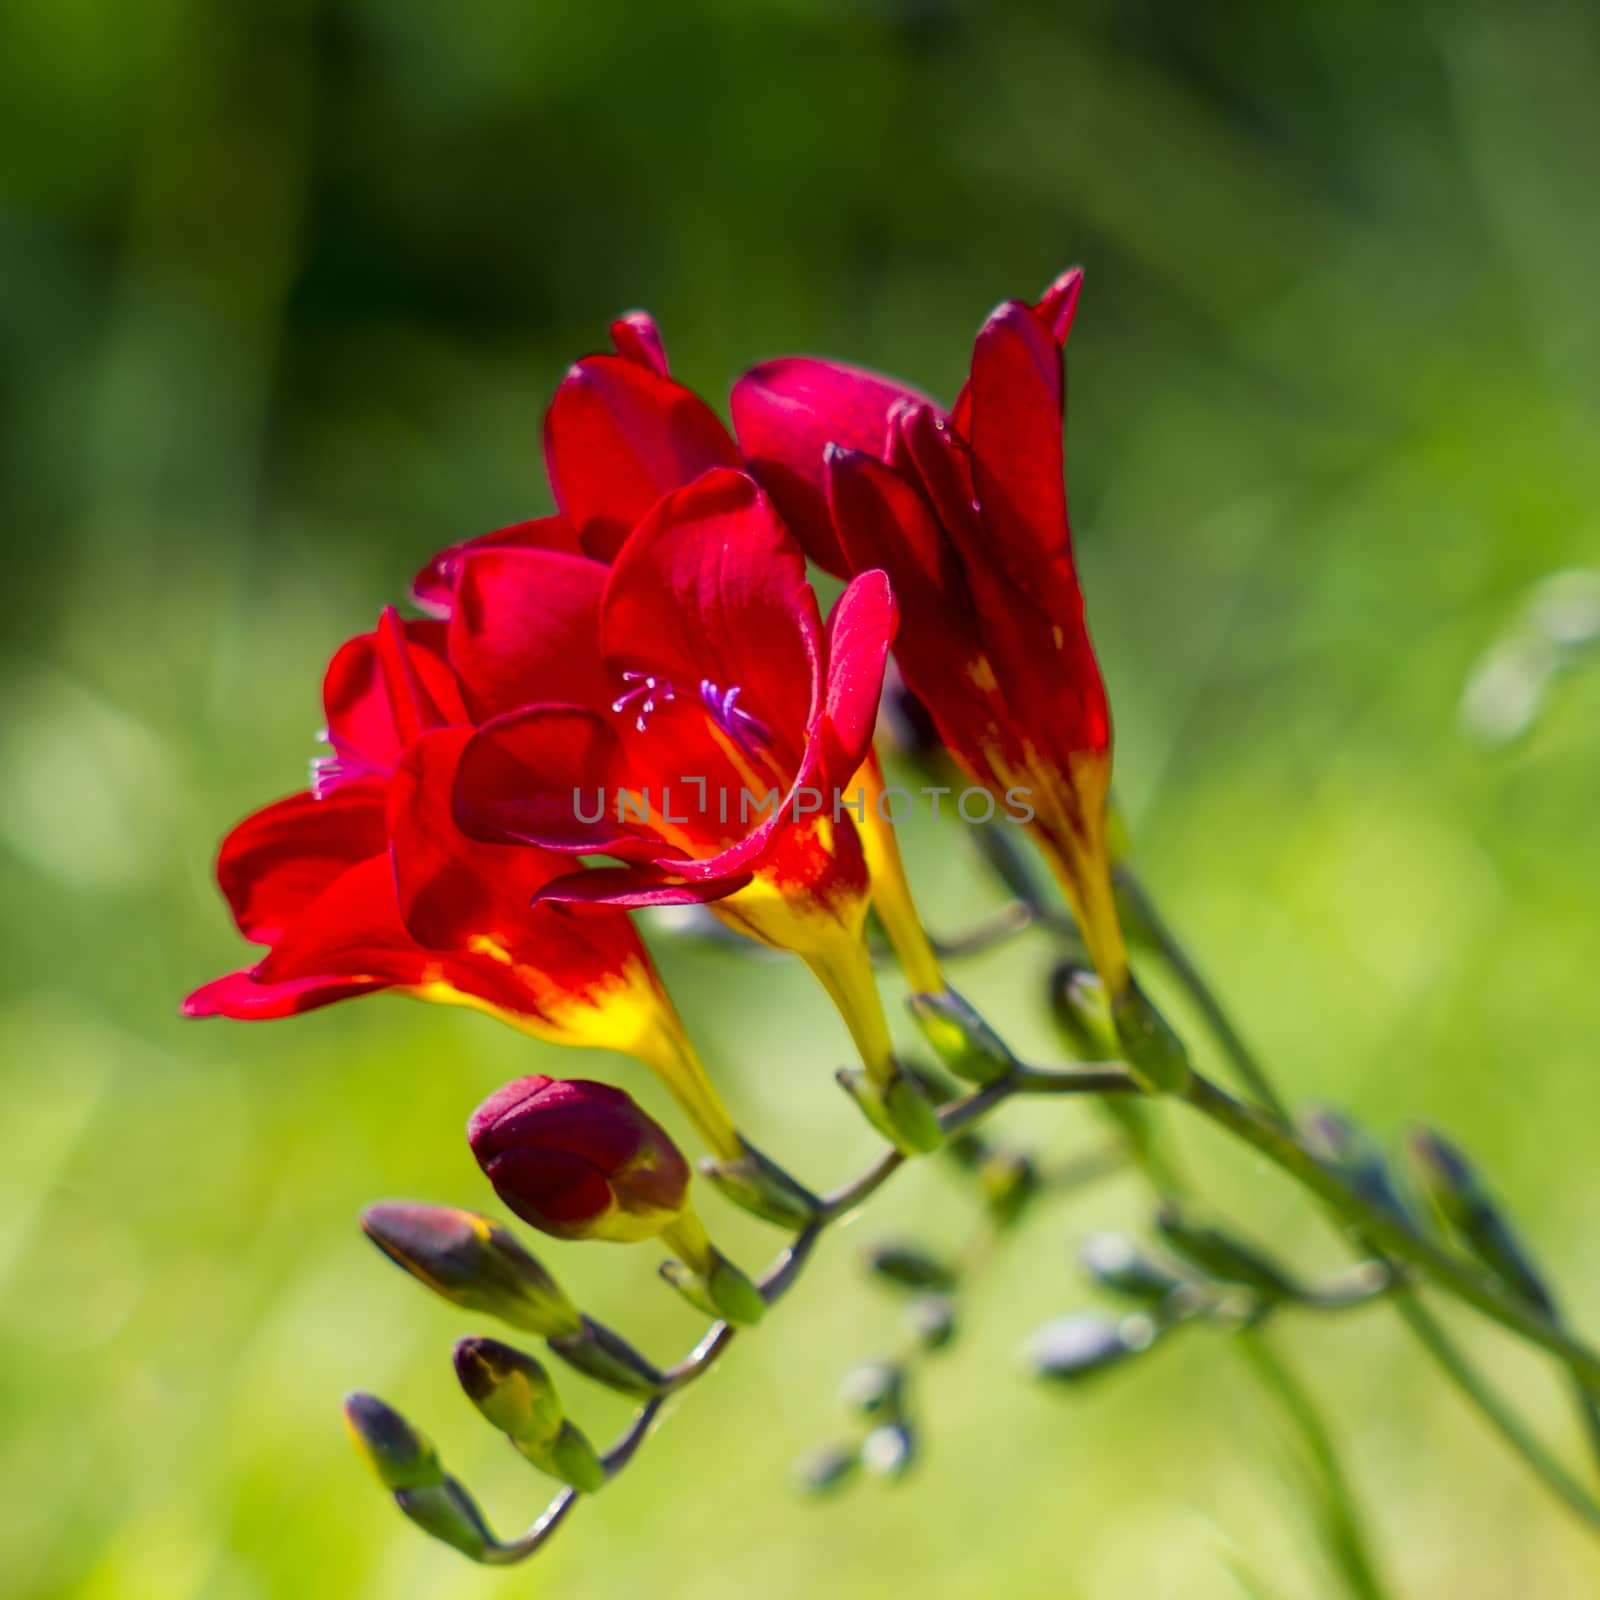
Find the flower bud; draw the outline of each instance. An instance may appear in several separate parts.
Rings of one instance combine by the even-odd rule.
[[[860,1462],[858,1450],[838,1445],[825,1445],[810,1451],[794,1465],[795,1484],[803,1493],[819,1497],[834,1493],[843,1487],[853,1475]]]
[[[357,1392],[345,1398],[344,1415],[351,1437],[362,1457],[385,1488],[395,1491],[433,1487],[444,1483],[445,1475],[434,1444],[399,1413],[374,1395]]]
[[[1069,1053],[1078,1060],[1095,1061],[1111,1059],[1118,1053],[1110,1009],[1103,983],[1093,970],[1076,961],[1068,960],[1057,964],[1050,977],[1049,989],[1052,1014]]]
[[[478,1562],[486,1559],[496,1543],[478,1508],[460,1484],[444,1472],[434,1445],[399,1413],[371,1394],[358,1393],[348,1396],[344,1405],[345,1420],[358,1451],[407,1517],[425,1531]]]
[[[1485,1266],[1524,1302],[1547,1315],[1554,1314],[1554,1299],[1530,1255],[1488,1192],[1471,1161],[1459,1148],[1431,1129],[1421,1128],[1410,1133],[1406,1144],[1425,1192],[1445,1223],[1460,1237]]]
[[[581,1315],[548,1273],[504,1228],[489,1218],[465,1210],[403,1202],[384,1202],[369,1206],[360,1219],[365,1232],[386,1256],[436,1293],[456,1305],[495,1316],[510,1325],[546,1338],[574,1334],[582,1327]]]
[[[1134,1242],[1121,1233],[1103,1232],[1092,1235],[1084,1241],[1079,1253],[1079,1260],[1084,1270],[1097,1285],[1111,1293],[1142,1304],[1157,1305],[1184,1282],[1179,1276],[1140,1250]]]
[[[915,1078],[902,1068],[896,1070],[886,1083],[879,1085],[860,1068],[842,1068],[836,1075],[837,1081],[856,1102],[871,1123],[904,1154],[926,1153],[940,1147],[944,1136],[933,1103]]]
[[[1150,1348],[1160,1332],[1151,1317],[1139,1312],[1118,1319],[1100,1312],[1084,1311],[1057,1318],[1037,1331],[1024,1350],[1024,1360],[1034,1376],[1072,1384],[1106,1370]]]
[[[991,1148],[977,1166],[977,1176],[989,1216],[998,1226],[1009,1227],[1019,1220],[1040,1190],[1041,1180],[1036,1163],[1025,1151],[1009,1148]]]
[[[542,1470],[584,1492],[596,1492],[606,1481],[604,1469],[586,1437],[565,1416],[557,1390],[545,1369],[531,1357],[496,1340],[481,1337],[461,1340],[454,1349],[454,1364],[462,1389],[491,1424],[507,1435],[526,1458]]]
[[[507,1207],[532,1226],[561,1239],[597,1238],[627,1243],[657,1236],[685,1209],[690,1170],[666,1132],[620,1089],[586,1080],[564,1081],[531,1075],[504,1086],[479,1107],[468,1124],[468,1138],[474,1155]]]
[[[799,1229],[814,1220],[820,1203],[817,1198],[786,1171],[746,1141],[741,1140],[745,1153],[736,1160],[703,1159],[698,1164],[700,1172],[734,1203],[753,1214],[783,1226]]]
[[[919,1348],[931,1354],[949,1347],[957,1332],[957,1317],[955,1301],[948,1294],[936,1293],[919,1294],[908,1306],[906,1313],[906,1326]]]
[[[1363,1200],[1409,1227],[1415,1227],[1417,1221],[1396,1186],[1383,1153],[1369,1136],[1342,1114],[1325,1108],[1308,1111],[1299,1119],[1302,1143],[1322,1164],[1338,1174]]]
[[[1002,1079],[1018,1065],[1015,1055],[983,1017],[957,992],[947,987],[939,992],[911,994],[907,1003],[924,1034],[953,1072],[974,1084],[985,1085]]]
[[[956,1286],[956,1274],[948,1264],[914,1246],[892,1243],[869,1247],[864,1258],[868,1270],[884,1281],[902,1288],[948,1292]]]
[[[1290,1275],[1264,1254],[1224,1231],[1194,1223],[1170,1200],[1159,1209],[1155,1225],[1167,1244],[1178,1255],[1213,1279],[1247,1288],[1268,1301],[1300,1299],[1303,1291]]]
[[[905,1369],[897,1362],[886,1360],[871,1360],[858,1363],[846,1372],[840,1383],[839,1400],[846,1409],[865,1417],[897,1417],[902,1409],[906,1376]]]
[[[874,1428],[864,1439],[860,1448],[861,1466],[872,1475],[889,1482],[899,1481],[909,1471],[915,1460],[915,1437],[904,1422],[897,1421]]]

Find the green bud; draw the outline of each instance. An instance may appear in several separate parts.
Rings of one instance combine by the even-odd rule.
[[[1159,1334],[1156,1323],[1147,1315],[1138,1312],[1118,1319],[1097,1311],[1080,1311],[1058,1318],[1038,1330],[1023,1351],[1023,1360],[1035,1377],[1073,1384],[1105,1371],[1151,1348]]]
[[[606,1483],[604,1469],[586,1437],[566,1419],[556,1387],[541,1364],[528,1355],[492,1339],[472,1338],[458,1342],[453,1357],[461,1387],[489,1422],[510,1438],[519,1451],[538,1468],[582,1491],[595,1492]]]
[[[1524,1302],[1547,1315],[1554,1315],[1553,1298],[1532,1258],[1495,1202],[1466,1154],[1435,1131],[1423,1128],[1413,1131],[1407,1138],[1408,1151],[1425,1193],[1446,1224],[1458,1234],[1481,1262]]]
[[[864,1469],[874,1476],[889,1482],[896,1482],[903,1478],[915,1462],[915,1441],[911,1430],[902,1422],[893,1422],[874,1428],[864,1439],[860,1448],[860,1460]]]
[[[462,1485],[453,1478],[447,1478],[439,1485],[397,1491],[394,1497],[397,1504],[409,1519],[433,1537],[452,1546],[475,1561],[485,1561],[496,1543],[477,1506]]]
[[[815,1496],[824,1496],[838,1491],[851,1479],[861,1462],[857,1449],[836,1445],[825,1445],[810,1451],[795,1464],[794,1474],[796,1485],[802,1492]]]
[[[1054,968],[1050,980],[1050,998],[1052,1014],[1069,1054],[1082,1061],[1101,1061],[1114,1058],[1119,1052],[1110,1007],[1103,983],[1094,971],[1077,961],[1062,961]]]
[[[1004,1078],[1019,1064],[1010,1049],[981,1015],[955,990],[948,988],[938,993],[918,993],[910,995],[908,1005],[926,1037],[954,1073],[972,1083],[986,1085]]]
[[[859,1068],[843,1068],[836,1075],[841,1085],[852,1097],[879,1132],[906,1155],[924,1153],[939,1148],[944,1138],[934,1106],[916,1080],[903,1069],[897,1070],[887,1083],[880,1085]]]
[[[815,1218],[819,1203],[816,1196],[760,1151],[741,1139],[745,1153],[736,1160],[703,1159],[698,1164],[700,1172],[735,1204],[756,1215],[785,1227],[797,1229],[805,1226]]]
[[[1018,1149],[990,1149],[979,1166],[977,1174],[991,1219],[1004,1226],[1010,1226],[1018,1220],[1039,1190],[1040,1183],[1037,1168],[1031,1157]]]
[[[494,1316],[513,1326],[549,1339],[577,1333],[582,1325],[581,1315],[541,1264],[502,1226],[488,1217],[460,1209],[401,1202],[385,1202],[369,1206],[361,1216],[361,1227],[386,1256],[441,1297],[460,1307]]]
[[[437,1487],[446,1479],[434,1444],[395,1410],[374,1395],[357,1392],[347,1397],[344,1403],[345,1422],[358,1451],[384,1487],[392,1491]]]
[[[520,1445],[546,1447],[555,1439],[565,1415],[556,1387],[543,1366],[531,1356],[495,1340],[478,1336],[459,1340],[454,1349],[454,1366],[462,1389],[489,1422]]]
[[[1370,1205],[1412,1228],[1416,1224],[1410,1208],[1396,1186],[1386,1160],[1380,1148],[1348,1118],[1327,1108],[1309,1111],[1299,1119],[1302,1143],[1317,1160],[1340,1176],[1346,1184]]]
[[[713,1249],[709,1269],[702,1273],[675,1259],[664,1260],[658,1268],[660,1275],[692,1305],[706,1314],[734,1325],[752,1325],[760,1321],[767,1307],[758,1287],[732,1262]]]
[[[1158,1211],[1156,1225],[1166,1243],[1178,1255],[1213,1279],[1247,1288],[1270,1301],[1294,1300],[1302,1291],[1292,1277],[1261,1252],[1224,1231],[1191,1222],[1175,1203],[1168,1201]]]
[[[906,1320],[910,1332],[920,1348],[930,1353],[942,1350],[952,1342],[957,1331],[956,1304],[948,1295],[936,1293],[918,1295],[907,1307]]]
[[[662,1381],[661,1373],[629,1344],[601,1325],[584,1318],[577,1333],[549,1339],[549,1349],[570,1366],[612,1389],[629,1396],[649,1398],[660,1392]]]
[[[869,1271],[885,1281],[898,1287],[947,1292],[955,1287],[958,1278],[950,1266],[914,1246],[894,1243],[888,1243],[869,1248],[865,1253],[865,1261]]]
[[[1130,976],[1126,985],[1112,1000],[1112,1020],[1121,1053],[1130,1071],[1143,1087],[1152,1092],[1171,1093],[1181,1091],[1188,1082],[1190,1069],[1187,1053],[1182,1042],[1158,1010]]]
[[[868,1417],[898,1417],[902,1407],[906,1374],[900,1363],[886,1360],[872,1360],[859,1363],[847,1370],[840,1384],[839,1397],[841,1404],[849,1411]]]
[[[1084,1241],[1079,1253],[1079,1260],[1086,1273],[1097,1285],[1109,1292],[1143,1304],[1157,1305],[1183,1284],[1182,1278],[1138,1248],[1134,1241],[1119,1233],[1103,1232],[1092,1235]]]

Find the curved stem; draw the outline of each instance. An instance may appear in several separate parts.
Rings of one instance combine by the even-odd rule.
[[[1387,1591],[1379,1576],[1362,1516],[1330,1430],[1311,1396],[1295,1373],[1270,1345],[1264,1326],[1243,1329],[1239,1337],[1247,1358],[1266,1388],[1274,1394],[1304,1443],[1322,1493],[1326,1516],[1325,1541],[1349,1588],[1361,1600],[1384,1600]]]

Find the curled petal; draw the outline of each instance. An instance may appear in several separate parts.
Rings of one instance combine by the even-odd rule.
[[[222,843],[217,862],[217,879],[241,932],[256,943],[271,944],[346,869],[383,852],[387,845],[383,804],[368,787],[341,790],[319,799],[308,793],[295,794],[262,809],[238,824]]]
[[[854,579],[837,602],[829,618],[827,638],[828,663],[823,705],[822,744],[818,768],[819,783],[829,794],[845,785],[858,769],[871,746],[890,644],[895,633],[898,612],[888,578],[882,570],[871,570]]]
[[[833,528],[826,497],[823,453],[830,443],[876,455],[882,453],[888,415],[896,405],[908,402],[934,404],[912,389],[865,369],[811,358],[784,358],[756,366],[734,385],[730,406],[740,446],[757,476],[800,541],[810,559],[836,576],[848,576],[849,569]]]
[[[558,515],[516,523],[450,546],[433,557],[414,578],[410,593],[415,604],[433,617],[447,620],[454,608],[456,587],[467,561],[484,551],[505,548],[547,549],[574,556],[581,553],[575,535],[567,522]]]
[[[545,422],[546,465],[559,506],[576,529],[582,548],[597,559],[610,560],[631,531],[662,495],[687,483],[709,467],[739,465],[737,449],[717,416],[694,393],[648,366],[621,355],[595,355],[575,364],[558,388]]]
[[[651,370],[663,378],[669,376],[669,364],[657,323],[647,312],[637,310],[626,313],[611,324],[610,333],[617,354]]]
[[[183,1001],[182,1015],[192,1018],[224,1017],[236,1020],[273,1020],[300,1014],[335,1002],[390,987],[384,979],[310,977],[274,982],[257,981],[252,968],[223,976],[197,989]]]

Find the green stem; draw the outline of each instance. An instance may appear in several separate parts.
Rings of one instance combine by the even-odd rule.
[[[1352,1594],[1363,1600],[1385,1600],[1386,1589],[1378,1574],[1360,1511],[1331,1433],[1313,1399],[1294,1372],[1273,1349],[1263,1327],[1243,1329],[1240,1338],[1244,1354],[1264,1386],[1273,1393],[1303,1441],[1320,1488],[1326,1520],[1323,1532],[1326,1544]]]

